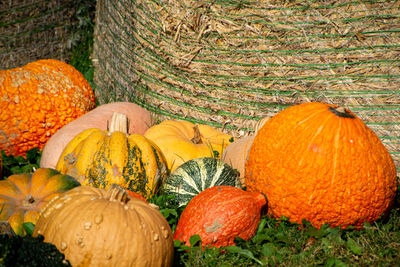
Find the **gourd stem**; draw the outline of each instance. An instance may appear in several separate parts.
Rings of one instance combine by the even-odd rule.
[[[195,144],[202,144],[202,140],[201,138],[202,136],[198,127],[198,125],[195,125],[193,128],[194,132],[194,136],[190,141]]]
[[[264,207],[267,203],[267,199],[266,195],[262,194],[264,193],[258,192],[254,192],[253,194],[255,201],[260,207]]]
[[[35,203],[35,199],[30,195],[28,195],[23,199],[22,204],[24,207],[28,207],[32,206],[33,203]]]
[[[126,115],[121,113],[115,112],[113,112],[108,131],[110,132],[108,133],[114,133],[112,132],[118,131],[128,134],[128,119]]]
[[[128,203],[130,199],[127,192],[119,185],[116,184],[112,184],[108,189],[106,193],[104,198],[111,201],[116,201],[121,202],[125,204]]]
[[[331,107],[333,106],[329,107],[329,110],[337,116],[339,117],[346,118],[350,118],[354,119],[355,117],[353,113],[352,113],[348,110],[343,107]]]

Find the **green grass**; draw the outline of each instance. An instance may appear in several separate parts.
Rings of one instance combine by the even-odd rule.
[[[302,225],[291,223],[285,218],[279,220],[263,215],[257,231],[254,237],[247,241],[237,238],[236,245],[219,249],[211,247],[201,249],[201,241],[198,236],[192,236],[190,248],[179,241],[175,241],[175,253],[174,266],[318,266],[400,266],[400,260],[400,199],[397,195],[394,207],[389,215],[385,218],[380,219],[372,224],[366,224],[363,230],[332,228],[325,225],[318,230],[305,221]],[[40,153],[37,149],[33,149],[28,152],[28,158],[8,156],[2,151],[4,166],[4,175],[8,176],[14,173],[29,172],[39,167]],[[183,208],[175,208],[172,197],[160,194],[149,201],[160,206],[160,211],[167,220],[174,232]]]

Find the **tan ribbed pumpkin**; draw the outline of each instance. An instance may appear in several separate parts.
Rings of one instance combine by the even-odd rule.
[[[87,186],[77,187],[52,200],[42,211],[35,227],[33,235],[43,235],[45,241],[54,244],[74,266],[139,266],[144,267],[171,266],[173,261],[174,249],[172,232],[168,223],[161,213],[154,207],[141,200],[131,197],[120,186],[112,185],[108,190]]]
[[[247,160],[250,149],[254,139],[258,132],[270,117],[265,117],[260,119],[255,126],[255,130],[253,135],[244,136],[236,140],[232,143],[228,145],[225,149],[221,158],[224,162],[228,164],[233,168],[237,170],[240,174],[240,180],[243,187],[245,187],[245,164]]]

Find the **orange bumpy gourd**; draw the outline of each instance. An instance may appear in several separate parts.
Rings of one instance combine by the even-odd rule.
[[[369,128],[350,110],[334,105],[312,102],[290,107],[282,111],[269,120],[265,124],[259,131],[251,147],[246,165],[245,183],[249,191],[260,191],[267,195],[268,201],[268,213],[273,216],[279,218],[283,216],[289,217],[291,221],[301,223],[303,218],[309,221],[318,228],[324,223],[345,228],[350,225],[360,228],[364,222],[372,222],[390,210],[397,190],[396,169],[392,158],[376,134]]]
[[[49,138],[60,128],[74,119],[82,115],[95,106],[94,94],[89,84],[85,79],[82,74],[69,64],[57,60],[49,59],[32,62],[22,67],[6,70],[0,70],[0,150],[4,150],[9,154],[25,156],[26,151],[35,147],[42,149]]]
[[[234,241],[235,237],[240,237],[246,240],[250,239],[256,232],[262,214],[262,210],[266,203],[265,197],[260,192],[248,192],[236,187],[231,186],[219,185],[204,190],[194,197],[188,204],[182,213],[177,225],[174,235],[174,239],[180,240],[186,243],[186,245],[190,245],[190,237],[194,235],[199,235],[202,241],[202,246],[212,246],[217,247],[235,245]]]

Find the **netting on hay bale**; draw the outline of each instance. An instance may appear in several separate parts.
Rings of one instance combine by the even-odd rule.
[[[78,7],[81,0],[66,1],[56,0],[9,0],[0,1],[0,69],[8,69],[22,66],[32,61],[40,59],[52,58],[64,61],[68,61],[71,44],[77,36],[73,36],[73,30],[79,22],[75,15]]]
[[[237,136],[245,135],[252,131],[257,121],[264,116],[271,116],[288,106],[310,101],[318,101],[341,105],[353,111],[376,132],[392,155],[399,169],[400,162],[400,1],[333,1],[301,0],[285,1],[212,0],[207,1],[183,0],[179,1],[165,0],[115,0],[99,0],[97,4],[93,61],[95,66],[94,80],[97,86],[96,94],[100,102],[126,100],[138,103],[164,119],[182,119],[218,127]]]

